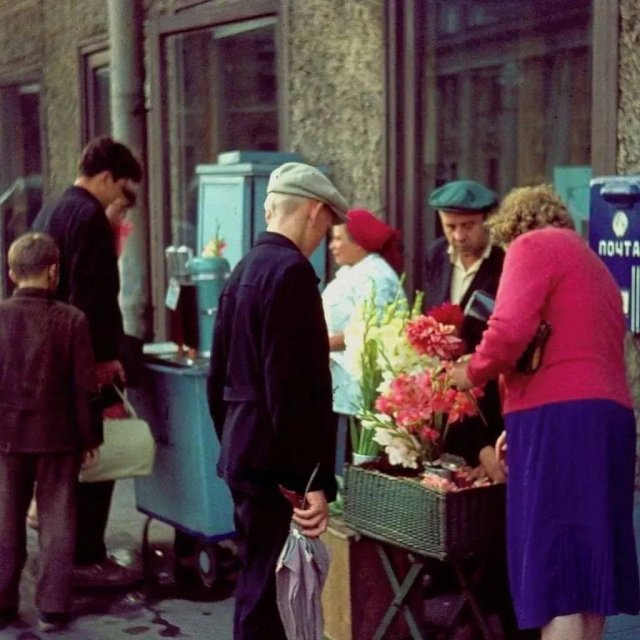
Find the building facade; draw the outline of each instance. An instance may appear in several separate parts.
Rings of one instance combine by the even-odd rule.
[[[420,288],[424,248],[438,233],[435,217],[425,204],[429,191],[444,181],[465,176],[484,182],[503,195],[513,186],[542,181],[554,182],[568,193],[579,193],[591,174],[640,172],[640,158],[635,136],[640,132],[638,58],[640,0],[501,0],[139,0],[144,90],[138,109],[146,127],[146,149],[140,149],[147,167],[149,254],[138,258],[148,261],[155,337],[162,339],[165,285],[163,250],[168,244],[194,244],[195,166],[215,162],[218,153],[235,149],[298,151],[308,163],[328,165],[334,179],[352,204],[370,208],[403,230],[410,288]],[[111,131],[110,52],[120,33],[109,33],[109,5],[102,0],[0,0],[0,189],[5,239],[22,229],[42,199],[57,194],[74,178],[79,151],[90,137]],[[586,212],[577,197],[575,216],[579,225],[586,225]]]

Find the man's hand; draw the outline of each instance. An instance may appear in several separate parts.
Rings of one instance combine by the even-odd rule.
[[[458,390],[463,391],[470,389],[474,386],[469,380],[467,376],[467,362],[463,361],[457,361],[451,368],[449,372],[449,377],[452,383]]]
[[[123,367],[119,360],[112,360],[110,361],[101,362],[96,364],[96,374],[97,382],[99,387],[110,385],[117,381],[124,383],[126,382],[125,372]]]
[[[84,451],[82,454],[81,469],[87,469],[92,467],[98,464],[100,457],[99,448],[95,448]]]
[[[503,431],[498,438],[495,445],[495,450],[497,458],[506,476],[508,474],[507,457],[507,440],[506,431]]]
[[[328,504],[325,495],[323,491],[314,491],[307,493],[308,509],[293,508],[293,520],[301,529],[304,535],[312,538],[319,537],[327,528],[329,512]]]

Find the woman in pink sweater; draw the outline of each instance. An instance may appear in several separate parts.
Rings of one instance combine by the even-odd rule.
[[[497,239],[508,246],[494,311],[483,338],[469,362],[458,366],[453,376],[459,388],[480,385],[501,374],[504,382],[504,408],[508,450],[508,551],[510,584],[520,628],[542,627],[542,640],[596,640],[601,637],[604,616],[619,613],[637,614],[640,602],[637,563],[632,521],[635,455],[635,423],[625,371],[623,347],[625,329],[620,293],[605,266],[574,231],[567,209],[548,186],[517,188],[506,197],[491,224]],[[516,365],[543,320],[552,328],[538,370],[524,374]]]

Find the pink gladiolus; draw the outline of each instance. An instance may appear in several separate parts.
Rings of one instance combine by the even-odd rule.
[[[421,315],[408,322],[405,329],[408,342],[420,355],[437,356],[444,359],[451,359],[460,355],[463,345],[462,340],[455,335],[456,327],[452,325],[445,325],[438,322],[434,317]]]

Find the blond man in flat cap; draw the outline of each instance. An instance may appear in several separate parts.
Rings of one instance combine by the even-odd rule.
[[[308,259],[334,223],[346,221],[347,203],[326,176],[313,167],[299,163],[286,163],[271,173],[265,205],[267,231],[261,234],[252,250],[238,263],[221,295],[214,331],[208,389],[209,405],[221,446],[218,472],[230,487],[235,507],[235,520],[243,566],[237,585],[233,640],[286,640],[276,603],[275,578],[276,561],[288,535],[293,509],[278,489],[280,485],[301,495],[316,466],[318,470],[307,497],[307,508],[293,510],[293,517],[306,536],[317,537],[327,528],[328,502],[334,499],[336,490],[333,468],[335,455],[335,425],[333,419],[328,337],[316,275]]]

